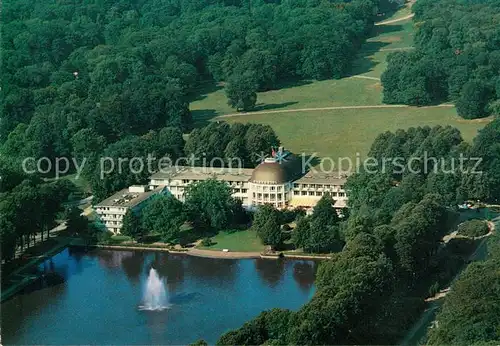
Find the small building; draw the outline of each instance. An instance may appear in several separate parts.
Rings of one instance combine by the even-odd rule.
[[[127,211],[130,209],[135,212],[139,212],[155,195],[166,192],[163,186],[152,189],[149,186],[135,185],[117,192],[101,202],[94,207],[102,222],[111,233],[115,234],[119,234],[123,224],[123,218]]]

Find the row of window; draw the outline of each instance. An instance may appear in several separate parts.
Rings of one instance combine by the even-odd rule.
[[[340,185],[320,184],[306,184],[294,183],[294,188],[333,188],[337,188],[344,189],[344,185]]]
[[[283,187],[281,186],[265,186],[257,185],[255,189],[256,191],[263,192],[282,192]]]
[[[279,200],[283,199],[282,198],[282,194],[281,193],[275,194],[271,194],[263,193],[265,194],[259,193],[253,193],[253,198],[262,199]]]
[[[121,220],[120,222],[116,221],[105,221],[105,225],[107,226],[110,225],[119,226],[117,225],[121,226],[122,224]]]
[[[115,212],[117,211],[124,212],[126,208],[109,207],[97,207],[97,211],[108,211],[113,210]]]
[[[103,218],[108,218],[120,220],[123,218],[123,215],[119,214],[121,215],[113,214],[101,214],[100,216]]]
[[[311,191],[298,191],[294,190],[293,193],[296,196],[322,196],[327,193],[326,192],[322,192],[316,191],[317,192]],[[346,194],[343,192],[338,192],[340,193],[332,192],[334,193],[330,193],[332,197],[345,197]]]

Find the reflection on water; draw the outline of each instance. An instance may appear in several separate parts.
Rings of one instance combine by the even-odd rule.
[[[302,261],[297,261],[293,266],[293,277],[303,291],[306,292],[310,291],[313,285],[315,276],[317,269],[318,262]]]
[[[80,249],[70,248],[41,264],[33,273],[44,274],[45,281],[39,281],[21,294],[2,304],[2,336],[4,344],[187,344],[202,338],[213,344],[223,332],[237,327],[266,309],[275,307],[297,309],[311,298],[314,291],[314,279],[317,263],[310,261],[271,260],[249,259],[242,260],[201,258],[157,252],[96,250],[87,252]],[[151,266],[155,268],[162,281],[166,283],[170,309],[162,311],[138,311],[137,306],[141,304],[142,292]]]
[[[131,256],[123,256],[121,260],[121,267],[128,278],[132,283],[136,284],[140,284],[140,278],[142,273],[144,260],[145,258],[145,253],[140,251],[133,251],[135,252],[130,252]]]
[[[274,287],[282,280],[285,269],[285,260],[281,259],[275,260],[259,260],[255,261],[255,268],[257,272],[263,281],[268,283],[272,287]]]

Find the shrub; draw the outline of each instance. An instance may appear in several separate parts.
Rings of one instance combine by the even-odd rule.
[[[104,231],[97,234],[97,239],[98,243],[104,245],[108,245],[111,241],[112,235],[111,233],[107,231]]]
[[[459,225],[458,230],[458,234],[461,235],[471,237],[475,237],[482,236],[488,233],[489,231],[488,224],[483,220],[469,220]]]
[[[430,297],[432,297],[439,293],[439,284],[436,280],[433,285],[431,285],[428,292]]]
[[[213,239],[206,237],[208,238],[204,238],[201,242],[201,245],[205,247],[208,247],[214,244],[212,240]]]

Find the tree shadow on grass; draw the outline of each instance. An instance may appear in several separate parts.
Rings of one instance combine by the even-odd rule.
[[[202,100],[208,97],[208,95],[217,91],[223,89],[223,85],[221,83],[217,83],[213,81],[207,81],[201,83],[189,92],[187,96],[188,101],[191,102]]]
[[[318,165],[321,161],[321,157],[316,156],[312,155],[304,155],[303,159],[300,162],[300,174],[304,175],[310,172],[312,167],[314,167]]]
[[[366,41],[362,46],[358,53],[358,57],[353,61],[350,72],[343,77],[349,77],[365,73],[372,71],[374,67],[378,65],[379,63],[373,61],[373,54],[379,51],[383,48],[391,44],[389,37],[378,37],[383,34],[389,34],[393,32],[399,32],[403,31],[403,26],[399,25],[383,25],[374,27],[370,37],[376,40],[370,41]]]
[[[252,111],[260,111],[278,109],[283,108],[299,103],[296,101],[293,101],[289,102],[285,102],[277,104],[257,104]]]
[[[357,59],[354,60],[351,66],[350,72],[346,73],[344,77],[349,77],[353,76],[358,75],[372,71],[374,67],[378,65],[378,62],[373,61],[372,55],[379,50],[384,47],[391,43],[377,42],[366,42],[363,46],[358,55]]]
[[[161,240],[161,235],[157,234],[147,234],[149,235],[145,235],[141,240],[141,243],[147,244],[151,244],[157,242]]]
[[[311,80],[296,78],[292,78],[283,80],[277,82],[275,88],[271,89],[272,90],[277,90],[295,87],[299,87],[305,85],[311,84],[315,81]]]
[[[191,110],[191,115],[193,122],[193,128],[196,128],[205,126],[209,124],[211,119],[215,118],[219,115],[216,111],[215,109],[202,109],[200,110]]]
[[[403,25],[399,24],[386,24],[388,25],[384,25],[374,26],[369,38],[375,38],[380,35],[385,34],[397,32],[401,32],[405,31]]]

